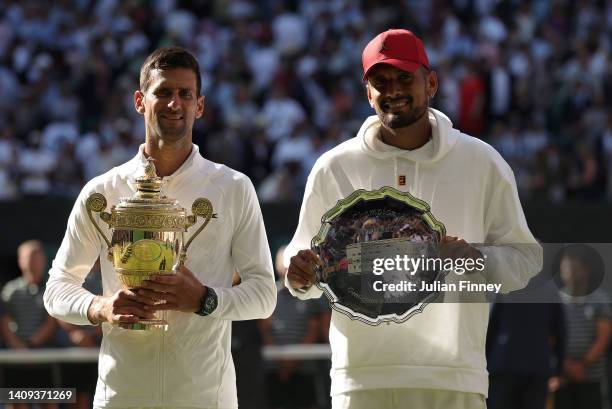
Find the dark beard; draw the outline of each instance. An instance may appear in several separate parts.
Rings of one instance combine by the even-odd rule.
[[[427,111],[427,106],[414,107],[412,98],[407,96],[407,102],[409,106],[409,110],[406,112],[397,114],[383,111],[378,112],[379,120],[387,127],[391,129],[403,128],[411,125],[418,121]],[[387,102],[383,100],[381,105],[383,105]]]
[[[168,141],[175,141],[181,139],[188,134],[188,130],[186,125],[182,127],[178,128],[165,127],[159,123],[158,125],[159,135],[163,137],[161,138]]]
[[[167,130],[161,127],[161,131],[162,139],[173,140],[178,140],[184,137],[187,133],[185,129],[186,128],[183,128],[179,130],[174,129],[170,130]]]
[[[383,112],[379,113],[379,117],[382,123],[387,127],[391,129],[403,128],[411,125],[418,121],[427,111],[427,107],[417,107],[409,110],[408,112],[400,114],[387,113]]]

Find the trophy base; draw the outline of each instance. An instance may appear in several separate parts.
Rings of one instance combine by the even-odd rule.
[[[168,330],[168,325],[167,321],[163,320],[142,320],[135,323],[120,323],[119,326],[121,328],[131,330],[151,330],[155,329],[162,330]]]

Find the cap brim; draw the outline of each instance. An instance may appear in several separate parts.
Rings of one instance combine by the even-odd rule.
[[[412,61],[401,60],[395,59],[384,59],[372,64],[364,74],[363,77],[364,82],[372,69],[378,65],[384,64],[392,66],[401,70],[409,72],[413,72],[417,70],[421,65],[420,63]]]

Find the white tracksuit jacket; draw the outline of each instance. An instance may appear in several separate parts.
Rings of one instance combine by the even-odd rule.
[[[201,196],[210,200],[217,215],[189,246],[186,265],[204,284],[215,289],[218,296],[218,307],[210,316],[202,317],[195,314],[173,311],[168,311],[169,331],[134,331],[103,324],[103,338],[99,359],[99,374],[94,403],[95,407],[155,407],[237,408],[234,368],[230,349],[232,320],[258,319],[269,316],[275,308],[276,294],[271,258],[260,209],[253,186],[247,177],[227,167],[205,160],[200,154],[197,146],[193,145],[192,153],[181,167],[172,175],[164,178],[163,193],[179,201],[190,215],[192,201]],[[94,296],[80,286],[96,259],[100,256],[104,295],[111,295],[121,288],[120,280],[106,257],[106,246],[87,216],[85,201],[92,192],[103,193],[108,201],[107,211],[123,197],[131,197],[136,190],[134,179],[144,174],[145,159],[142,145],[139,153],[130,161],[90,181],[81,192],[70,215],[65,236],[52,266],[44,298],[46,308],[53,317],[79,325],[88,325],[87,310]],[[231,287],[233,271],[240,273],[242,284]],[[96,213],[96,218],[109,240],[112,234]],[[198,218],[198,223],[184,235],[188,239],[203,219]]]

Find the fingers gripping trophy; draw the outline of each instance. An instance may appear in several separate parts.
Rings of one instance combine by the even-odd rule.
[[[124,198],[108,212],[105,212],[107,201],[103,194],[92,193],[86,201],[87,215],[108,246],[108,257],[124,286],[129,289],[135,289],[141,287],[144,280],[150,279],[152,275],[171,274],[185,262],[189,245],[214,217],[212,205],[208,199],[197,198],[192,205],[192,215],[186,215],[186,211],[177,201],[162,194],[162,179],[157,176],[153,159],[149,157],[144,176],[136,179],[137,190],[132,198]],[[166,311],[159,311],[154,319],[143,319],[136,323],[120,324],[123,328],[137,330],[147,330],[155,328],[168,329]],[[110,242],[93,216],[93,212],[100,213],[100,219],[108,225],[112,232]],[[183,234],[197,222],[198,217],[204,218],[203,222],[185,243]]]

